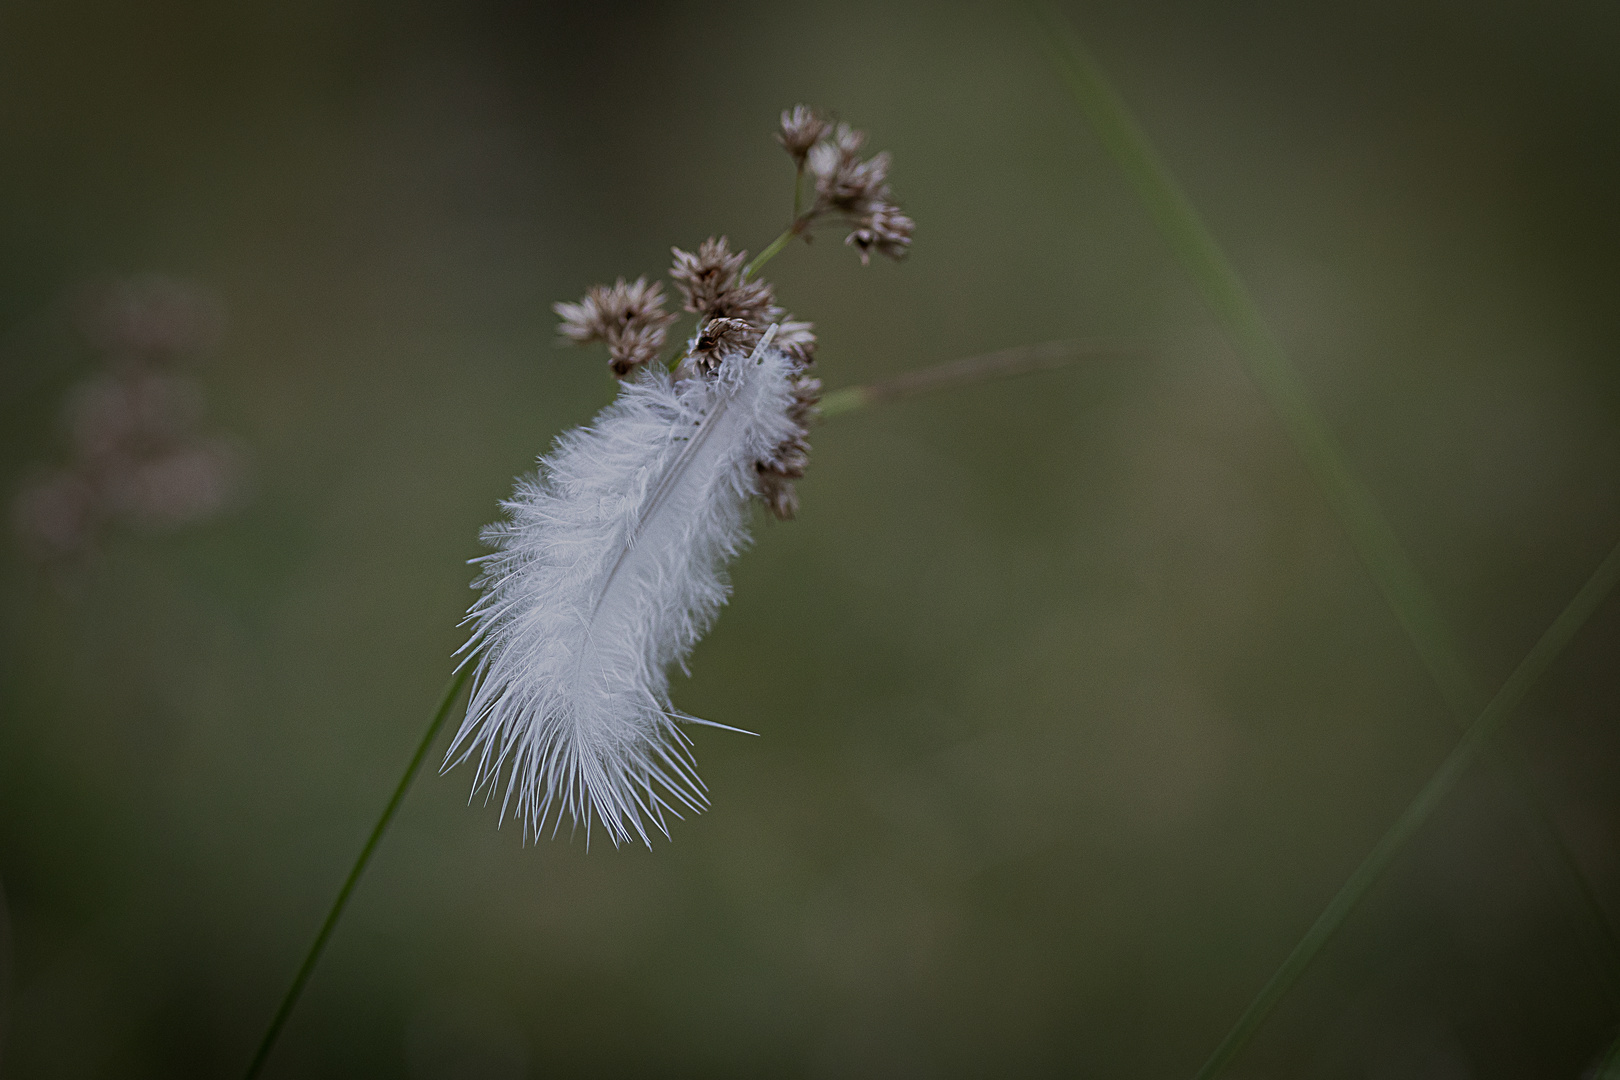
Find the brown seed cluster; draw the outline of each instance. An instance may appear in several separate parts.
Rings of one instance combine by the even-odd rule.
[[[752,351],[771,324],[778,327],[774,345],[791,359],[794,402],[789,411],[797,432],[756,465],[759,497],[778,518],[790,519],[798,508],[793,482],[803,476],[809,455],[808,428],[820,397],[821,382],[810,374],[817,340],[812,323],[795,320],[777,301],[772,284],[748,274],[748,252],[732,250],[726,237],[709,237],[693,252],[674,247],[670,273],[684,310],[697,316],[697,326],[675,371],[676,379],[709,377],[730,354]],[[915,224],[894,202],[888,179],[891,160],[886,152],[863,158],[866,133],[832,121],[806,105],[783,111],[777,138],[802,176],[809,173],[815,195],[807,210],[796,215],[786,236],[805,235],[817,220],[830,216],[842,217],[853,227],[845,242],[857,249],[864,266],[873,252],[898,261],[908,253]],[[662,288],[639,277],[634,283],[592,287],[580,302],[553,305],[561,319],[560,334],[575,343],[606,342],[614,375],[622,378],[658,357],[675,316],[665,312]]]
[[[863,265],[868,264],[873,251],[897,261],[907,255],[916,223],[895,204],[888,178],[892,158],[884,151],[863,160],[861,155],[867,135],[843,123],[833,126],[802,104],[784,115],[779,139],[801,169],[807,169],[814,182],[815,200],[794,226],[804,232],[815,219],[828,214],[841,215],[855,227],[845,241],[858,249]],[[812,131],[815,137],[805,144]]]
[[[729,354],[753,350],[770,324],[778,327],[773,344],[788,356],[793,365],[792,381],[795,399],[789,413],[798,430],[768,457],[756,463],[757,493],[772,514],[783,520],[792,518],[798,506],[793,481],[803,476],[809,458],[808,427],[822,384],[807,372],[813,364],[816,337],[811,323],[795,320],[775,300],[773,286],[762,280],[743,280],[747,252],[732,253],[725,237],[704,240],[695,253],[673,248],[674,264],[670,272],[683,298],[683,308],[698,315],[701,323],[683,366],[692,373],[712,373]]]
[[[669,272],[682,296],[684,310],[699,315],[699,332],[689,351],[691,359],[703,370],[712,370],[730,346],[750,350],[771,324],[780,327],[774,343],[803,365],[812,362],[816,338],[811,323],[797,321],[776,302],[773,285],[762,279],[743,280],[748,252],[731,252],[727,238],[709,237],[694,253],[673,247],[674,264]]]
[[[727,239],[711,237],[700,244],[696,254],[672,247],[674,259],[670,274],[682,296],[684,310],[712,319],[732,319],[745,321],[763,328],[769,325],[771,314],[781,312],[775,305],[773,286],[762,280],[744,281],[741,275],[749,254],[745,251],[731,253]]]
[[[831,124],[808,106],[801,104],[782,112],[777,139],[793,159],[796,165],[802,168],[810,151],[829,131]]]
[[[242,484],[242,457],[231,441],[200,433],[204,397],[198,384],[169,370],[174,358],[203,346],[217,332],[218,312],[199,291],[164,278],[126,282],[106,291],[86,315],[84,333],[103,355],[103,368],[70,392],[63,414],[71,445],[71,463],[41,473],[17,493],[12,505],[12,521],[25,545],[42,558],[53,559],[86,551],[107,525],[120,524],[153,531],[175,528],[212,517],[240,498]]]
[[[562,320],[558,330],[564,337],[578,344],[601,341],[607,344],[612,371],[622,379],[637,367],[656,358],[664,345],[668,327],[677,317],[664,311],[664,297],[660,283],[649,284],[644,277],[628,284],[620,277],[613,286],[594,285],[579,303],[559,302],[552,307]]]
[[[804,475],[809,453],[808,428],[814,418],[821,393],[822,383],[801,367],[792,377],[794,400],[788,411],[797,428],[797,433],[777,446],[769,458],[755,463],[758,496],[775,517],[781,520],[791,520],[796,514],[798,504],[793,482]]]

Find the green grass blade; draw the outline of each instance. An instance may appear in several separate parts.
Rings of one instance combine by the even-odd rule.
[[[1198,1080],[1213,1080],[1240,1053],[1266,1018],[1395,858],[1459,780],[1494,733],[1500,729],[1530,689],[1620,579],[1620,548],[1617,544],[1522,661],[1401,816],[1347,880],[1198,1073]]]
[[[1351,470],[1329,428],[1311,404],[1301,381],[1224,253],[1071,26],[1052,9],[1043,9],[1047,43],[1070,90],[1107,150],[1121,168],[1236,345],[1241,360],[1286,429],[1437,686],[1458,725],[1466,725],[1484,706],[1485,695],[1469,674],[1457,644],[1420,575],[1368,491]],[[1620,938],[1536,791],[1529,769],[1509,745],[1494,752],[1493,763],[1504,774],[1523,805],[1530,836],[1565,900],[1584,917],[1578,920],[1591,963],[1614,1001],[1620,1005]]]
[[[1620,1080],[1620,1038],[1617,1038],[1609,1047],[1593,1075],[1594,1080]]]
[[[1227,258],[1124,104],[1069,26],[1053,16],[1049,43],[1069,89],[1111,156],[1122,169],[1237,347],[1239,357],[1284,425],[1338,516],[1449,704],[1467,719],[1477,715],[1484,698],[1461,663],[1459,651],[1424,583],[1368,491],[1345,464],[1346,457],[1309,400],[1303,384]]]
[[[474,665],[468,662],[462,666],[451,679],[429,725],[387,804],[338,893],[325,919],[267,1029],[245,1073],[247,1080],[252,1080],[261,1071],[317,964],[353,892],[450,712],[451,707],[472,672]]]

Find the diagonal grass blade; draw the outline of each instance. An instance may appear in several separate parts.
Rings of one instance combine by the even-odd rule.
[[[1405,811],[1347,880],[1198,1073],[1198,1080],[1210,1080],[1219,1075],[1251,1039],[1256,1030],[1397,855],[1463,775],[1492,735],[1505,723],[1532,685],[1549,666],[1620,579],[1620,548],[1617,544],[1522,661]]]
[[[317,964],[355,888],[450,712],[451,707],[476,665],[463,664],[451,679],[423,737],[393,793],[338,893],[325,919],[267,1029],[245,1073],[246,1080],[253,1080],[261,1071]]]
[[[1485,706],[1485,695],[1468,673],[1456,642],[1424,582],[1371,495],[1347,465],[1344,453],[1309,399],[1299,377],[1227,258],[1120,98],[1067,22],[1054,10],[1042,8],[1046,41],[1073,96],[1236,344],[1240,358],[1285,427],[1441,693],[1457,724],[1466,725]],[[1620,939],[1536,791],[1528,769],[1509,745],[1498,745],[1490,757],[1523,806],[1529,834],[1562,895],[1584,918],[1579,921],[1589,958],[1616,1004],[1620,1006]]]

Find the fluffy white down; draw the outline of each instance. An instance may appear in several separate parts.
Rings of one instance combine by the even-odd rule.
[[[537,834],[554,815],[554,833],[565,811],[589,833],[593,813],[616,845],[635,836],[649,843],[646,821],[666,833],[664,811],[700,810],[707,801],[678,721],[696,720],[675,710],[668,695],[668,665],[683,663],[730,593],[724,565],[747,543],[748,500],[756,484],[753,463],[790,435],[790,361],[767,340],[752,355],[734,354],[722,363],[715,377],[671,382],[663,373],[645,372],[588,426],[565,433],[503,506],[509,519],[487,527],[482,537],[496,550],[480,559],[482,595],[468,613],[475,630],[466,648],[480,652],[468,712],[446,759],[446,766],[476,756],[475,790],[499,787],[505,770],[502,817],[509,807]]]

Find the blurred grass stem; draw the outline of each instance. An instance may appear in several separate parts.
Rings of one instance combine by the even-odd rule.
[[[1011,348],[912,371],[867,385],[843,388],[824,395],[818,407],[819,414],[824,418],[915,395],[983,381],[1054,369],[1085,359],[1143,356],[1147,350],[1102,342],[1079,340],[1059,340]]]
[[[475,665],[469,663],[462,665],[451,679],[423,737],[382,813],[338,893],[324,921],[264,1035],[244,1075],[250,1080],[261,1071],[320,958],[353,892],[450,712],[451,707],[465,685]]]
[[[1072,27],[1054,8],[1038,9],[1049,32],[1043,35],[1071,92],[1110,155],[1121,168],[1236,345],[1238,355],[1286,429],[1431,676],[1459,725],[1478,715],[1486,697],[1468,672],[1458,645],[1422,579],[1370,493],[1350,469],[1344,453],[1309,400],[1305,387],[1230,262]],[[1567,899],[1584,912],[1579,928],[1588,945],[1588,956],[1612,997],[1620,1004],[1620,939],[1541,800],[1527,767],[1510,746],[1498,747],[1493,760],[1516,791],[1541,858]]]
[[[937,389],[994,378],[1056,368],[1088,356],[1131,354],[1141,351],[1085,341],[1056,341],[1010,349],[939,365],[866,386],[849,388],[829,394],[822,406],[823,416],[852,411],[871,405]],[[259,1074],[321,956],[355,888],[449,714],[450,709],[471,674],[472,665],[463,666],[451,680],[412,758],[346,879],[258,1047],[245,1075],[250,1080]],[[781,250],[797,231],[791,228],[749,265],[754,268]]]
[[[1609,1047],[1604,1056],[1592,1075],[1594,1080],[1620,1080],[1620,1038],[1617,1038]]]
[[[1197,1075],[1198,1080],[1213,1080],[1240,1053],[1275,1005],[1283,997],[1415,833],[1456,784],[1489,739],[1505,723],[1530,689],[1620,579],[1620,545],[1615,546],[1563,611],[1533,647],[1404,812],[1342,886]]]

